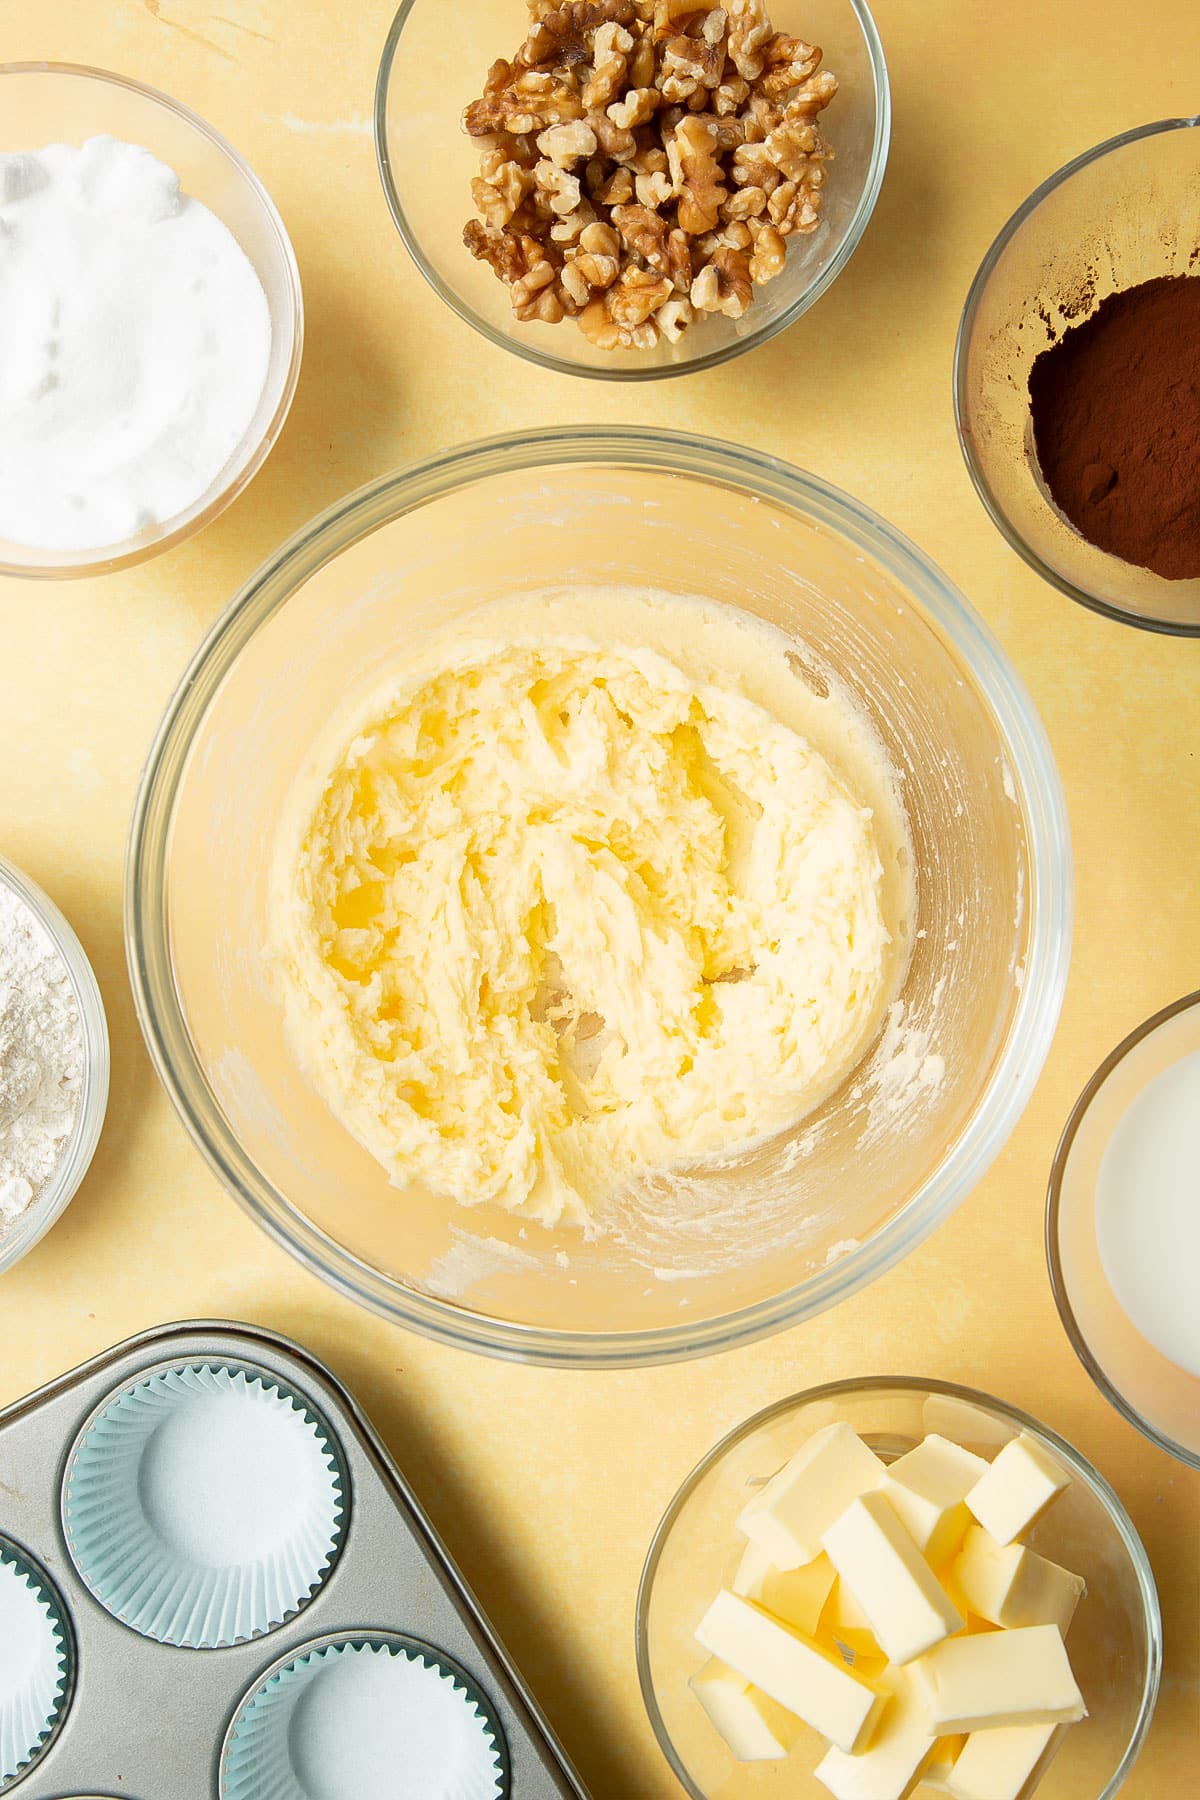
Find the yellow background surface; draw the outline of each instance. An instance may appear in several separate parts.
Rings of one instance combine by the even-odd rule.
[[[891,163],[875,217],[850,267],[816,308],[780,339],[714,373],[629,391],[543,373],[488,345],[435,300],[398,243],[378,184],[368,123],[389,0],[92,0],[0,0],[0,58],[93,62],[160,86],[208,117],[248,158],[272,193],[292,234],[305,286],[309,335],[296,403],[277,449],[247,493],[197,540],[128,574],[64,585],[0,582],[0,847],[45,886],[75,924],[101,982],[113,1041],[113,1086],[107,1128],[89,1179],[55,1231],[0,1283],[0,1404],[136,1330],[179,1317],[222,1314],[282,1329],[327,1359],[371,1413],[600,1800],[671,1800],[679,1791],[652,1740],[635,1684],[633,1622],[636,1585],[650,1535],[681,1478],[718,1436],[763,1404],[816,1381],[881,1371],[926,1374],[982,1386],[1030,1410],[1068,1437],[1115,1484],[1147,1545],[1163,1598],[1167,1664],[1158,1718],[1126,1790],[1131,1800],[1183,1800],[1199,1766],[1200,1480],[1141,1439],[1096,1393],[1061,1332],[1045,1272],[1041,1231],[1047,1171],[1065,1115],[1100,1057],[1144,1016],[1197,984],[1200,645],[1131,631],[1089,615],[1041,583],[1004,545],[975,498],[955,445],[949,385],[954,330],[968,284],[995,231],[1033,186],[1073,154],[1124,128],[1195,107],[1200,15],[1194,0],[1150,0],[1135,9],[1087,0],[877,0],[897,103]],[[546,1372],[472,1358],[404,1334],[334,1296],[267,1241],[220,1190],[185,1137],[144,1055],[124,970],[120,890],[125,832],[137,776],[158,716],[201,634],[262,559],[308,517],[366,479],[463,439],[550,423],[636,420],[724,435],[782,455],[845,487],[911,534],[978,606],[1014,658],[1046,722],[1067,790],[1077,866],[1077,935],[1062,1025],[1032,1103],[993,1170],[952,1220],[890,1275],[813,1323],[715,1360],[632,1374]]]

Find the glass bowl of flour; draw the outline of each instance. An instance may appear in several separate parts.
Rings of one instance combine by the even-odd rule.
[[[204,527],[232,501],[262,465],[286,419],[298,376],[303,334],[300,280],[288,235],[268,194],[241,158],[209,125],[168,97],[117,74],[82,67],[41,63],[0,65],[0,347],[0,573],[54,578],[106,572],[144,560]]]
[[[0,855],[0,1274],[21,1259],[51,1228],[75,1194],[90,1165],[104,1122],[109,1089],[109,1045],[103,1004],[94,972],[73,929],[47,895],[14,865]]]
[[[1069,839],[1058,775],[1029,698],[984,624],[923,555],[861,503],[766,455],[677,433],[593,428],[511,436],[434,457],[349,498],[283,547],[236,598],[183,680],[149,759],[131,832],[125,925],[136,1005],[158,1071],[210,1164],[263,1226],[328,1281],[394,1320],[468,1348],[574,1366],[632,1365],[715,1351],[807,1318],[883,1273],[967,1196],[1015,1126],[1048,1050],[1065,981],[1072,909]]]

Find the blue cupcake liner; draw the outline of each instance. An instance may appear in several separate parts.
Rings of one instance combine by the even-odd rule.
[[[273,1671],[243,1702],[228,1732],[221,1765],[220,1800],[331,1800],[352,1794],[355,1800],[508,1800],[510,1763],[502,1728],[482,1691],[458,1665],[424,1643],[392,1633],[367,1632],[321,1640]]]
[[[71,1638],[61,1603],[50,1581],[40,1568],[13,1544],[0,1539],[0,1793],[38,1756],[65,1714],[69,1701],[72,1667]]]
[[[162,1644],[194,1649],[219,1648],[262,1636],[298,1614],[327,1580],[344,1541],[349,1509],[349,1479],[332,1433],[304,1399],[254,1367],[203,1362],[158,1371],[111,1398],[86,1426],[69,1458],[62,1507],[65,1536],[78,1573],[98,1602],[129,1628]]]

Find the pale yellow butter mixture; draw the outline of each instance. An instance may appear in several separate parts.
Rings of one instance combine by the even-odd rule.
[[[895,950],[872,814],[806,739],[736,687],[696,678],[658,651],[550,636],[447,642],[359,710],[282,831],[276,865],[271,954],[280,977],[291,1040],[327,1105],[400,1185],[416,1180],[467,1205],[490,1201],[544,1221],[588,1222],[598,1199],[638,1176],[726,1153],[789,1126],[822,1099],[863,1054],[893,993]]]

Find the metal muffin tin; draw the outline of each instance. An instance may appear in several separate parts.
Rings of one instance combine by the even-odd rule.
[[[8,1539],[51,1579],[62,1604],[72,1652],[70,1680],[57,1724],[29,1763],[0,1788],[25,1800],[66,1800],[102,1794],[138,1800],[216,1800],[224,1794],[223,1769],[228,1735],[243,1707],[273,1670],[339,1638],[414,1640],[463,1674],[503,1733],[509,1800],[590,1800],[565,1753],[412,1492],[353,1398],[322,1363],[289,1340],[256,1327],[219,1321],[193,1321],[150,1330],[102,1354],[0,1413],[0,1539]],[[119,1621],[91,1594],[75,1567],[64,1535],[62,1495],[72,1449],[86,1425],[122,1391],[165,1368],[211,1362],[256,1371],[306,1402],[331,1431],[348,1483],[349,1518],[344,1543],[313,1597],[288,1621],[248,1641],[217,1649],[189,1649],[158,1643]]]

